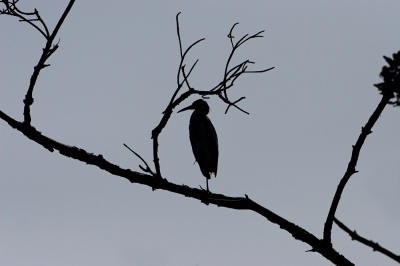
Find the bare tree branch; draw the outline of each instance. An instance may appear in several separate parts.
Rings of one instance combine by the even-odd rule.
[[[227,89],[232,87],[226,84],[230,79],[233,86],[233,82],[242,74],[247,73],[260,73],[268,71],[273,69],[273,67],[268,69],[263,70],[251,71],[246,72],[247,64],[254,62],[247,60],[241,63],[230,69],[229,68],[230,63],[237,49],[243,44],[251,39],[263,37],[261,34],[265,31],[263,30],[251,35],[246,34],[242,37],[236,43],[233,41],[234,37],[232,33],[234,29],[239,23],[235,23],[231,28],[227,37],[229,38],[232,48],[225,65],[224,74],[223,80],[221,84],[222,85],[221,90],[222,93],[219,93],[219,98],[229,105],[227,106],[225,113],[226,114],[230,107],[233,106],[244,113],[249,114],[248,112],[238,107],[238,106],[235,104],[246,97],[241,97],[238,101],[232,102],[228,99]],[[234,74],[230,73],[234,71]],[[215,88],[211,89],[214,90]]]
[[[228,90],[241,75],[251,73],[261,73],[273,69],[273,67],[262,70],[247,70],[249,64],[255,64],[251,60],[246,60],[230,68],[230,63],[237,49],[251,39],[262,37],[261,31],[251,35],[245,34],[235,44],[232,33],[237,23],[232,26],[228,35],[232,48],[227,60],[222,81],[209,90],[203,91],[193,88],[190,84],[188,79],[198,60],[192,66],[186,75],[184,61],[187,54],[193,47],[204,39],[200,39],[193,43],[183,50],[179,26],[179,12],[176,18],[180,57],[180,61],[177,76],[177,87],[173,94],[169,103],[165,110],[159,124],[152,130],[154,163],[156,172],[154,173],[146,162],[140,155],[124,144],[133,153],[144,163],[146,167],[138,166],[144,171],[150,174],[145,174],[122,168],[104,159],[101,154],[96,155],[78,147],[66,145],[44,135],[31,125],[30,108],[33,102],[33,89],[41,69],[47,67],[46,60],[58,49],[58,44],[52,45],[55,37],[75,1],[71,0],[59,20],[51,35],[36,9],[32,13],[20,11],[16,6],[17,0],[11,1],[1,1],[6,4],[7,10],[11,9],[22,16],[32,15],[37,17],[22,20],[34,26],[46,37],[47,42],[39,61],[35,67],[24,102],[24,120],[20,123],[0,110],[0,118],[30,139],[52,152],[56,150],[63,155],[98,167],[114,175],[125,178],[131,182],[150,186],[153,190],[161,189],[196,199],[206,204],[212,204],[223,207],[242,210],[250,210],[259,214],[291,234],[294,238],[306,243],[312,247],[311,251],[319,253],[336,265],[355,265],[346,258],[337,252],[325,238],[320,239],[301,227],[287,220],[250,199],[247,195],[243,197],[232,197],[182,185],[172,183],[161,176],[158,154],[158,137],[166,125],[175,107],[192,95],[207,96],[216,95],[227,105],[226,113],[232,105],[246,114],[247,112],[236,105],[245,98],[244,96],[233,102],[228,98]],[[380,113],[368,130],[369,120],[361,135],[365,134],[365,139]],[[364,140],[359,144],[358,140],[355,146],[359,146],[355,161],[357,161],[359,151]],[[184,84],[188,87],[187,91],[179,93]],[[42,23],[44,30],[40,29],[34,22]],[[3,15],[11,11],[2,11]],[[183,81],[180,80],[183,75]]]
[[[143,158],[142,156],[141,156],[126,144],[124,142],[123,146],[124,146],[136,156],[144,163],[146,167],[144,167],[141,165],[139,165],[139,168],[143,170],[145,172],[149,173],[153,175],[155,175],[155,174],[151,169],[147,163]]]
[[[153,159],[156,171],[157,176],[161,178],[160,163],[159,164],[158,149],[159,144],[158,142],[158,138],[161,132],[166,125],[171,115],[174,108],[180,103],[194,93],[193,90],[188,90],[182,94],[173,102],[169,104],[163,113],[163,114],[162,118],[157,126],[152,130],[153,148]]]
[[[60,28],[69,12],[74,4],[75,0],[70,0],[67,6],[56,25],[52,33],[50,34],[47,26],[39,14],[38,10],[36,9],[32,12],[25,12],[20,10],[17,6],[18,0],[8,1],[9,0],[4,0],[0,2],[4,4],[6,8],[2,10],[0,10],[0,14],[11,15],[20,18],[20,21],[27,22],[37,30],[44,36],[46,40],[46,44],[43,49],[42,54],[31,76],[29,85],[24,101],[24,123],[29,124],[31,123],[30,106],[34,103],[33,94],[33,90],[41,70],[50,64],[46,64],[46,60],[56,51],[59,46],[58,43],[53,46],[53,42]],[[34,24],[36,21],[40,23],[39,25]],[[32,17],[34,18],[28,18],[25,16]]]
[[[185,71],[185,66],[186,65],[182,66],[182,75],[184,76],[184,80],[188,89],[189,90],[193,90],[193,87],[189,84],[189,80],[188,79],[192,71],[198,62],[199,60],[197,59],[190,69],[188,73],[187,75]]]
[[[387,256],[397,262],[400,263],[400,255],[395,254],[389,250],[383,247],[378,243],[371,240],[369,240],[359,235],[355,230],[353,231],[344,224],[338,219],[335,216],[334,221],[338,226],[340,228],[348,234],[351,238],[351,239],[359,242],[369,247],[370,247],[375,251],[379,252]]]
[[[174,92],[167,107],[166,108],[163,113],[163,116],[158,125],[152,130],[153,148],[153,160],[157,176],[161,178],[161,173],[158,152],[158,148],[159,144],[158,139],[160,133],[167,123],[172,113],[174,107],[175,107],[182,101],[186,98],[190,96],[191,93],[184,95],[188,95],[182,99],[182,95],[177,100],[176,98],[183,85],[186,84],[188,85],[188,90],[191,91],[191,89],[187,80],[192,71],[197,64],[198,60],[194,63],[190,70],[188,74],[183,74],[184,80],[182,81],[180,80],[181,74],[184,70],[184,61],[189,51],[196,45],[206,38],[202,38],[194,42],[190,45],[183,51],[180,32],[179,21],[179,16],[181,13],[180,11],[176,16],[176,24],[180,55],[180,61],[177,74],[177,87]]]
[[[372,128],[381,114],[390,99],[392,95],[385,93],[382,98],[375,110],[370,117],[368,121],[364,127],[362,127],[361,133],[358,138],[355,145],[353,147],[351,157],[347,169],[338,186],[331,204],[330,208],[324,227],[324,239],[327,243],[327,244],[331,245],[331,232],[335,214],[342,194],[345,187],[351,176],[355,173],[357,173],[356,167],[360,152],[361,149],[367,136],[372,133]]]
[[[29,85],[28,90],[25,96],[24,103],[24,123],[29,124],[31,123],[30,106],[34,103],[33,94],[33,90],[35,86],[36,82],[41,70],[47,66],[46,61],[55,51],[59,47],[58,44],[53,45],[53,41],[66,17],[74,4],[75,0],[70,0],[70,1],[59,20],[54,29],[52,33],[48,38],[44,49],[38,63],[34,68],[33,74],[32,74]]]
[[[108,161],[100,154],[96,155],[78,147],[67,145],[47,137],[30,125],[17,121],[0,110],[0,119],[6,121],[9,125],[22,133],[28,138],[52,152],[56,150],[63,155],[83,162],[87,164],[94,165],[114,175],[125,178],[131,182],[146,185],[150,187],[154,190],[161,189],[199,200],[208,204],[212,204],[217,206],[241,210],[250,210],[259,214],[267,219],[271,222],[276,224],[289,233],[295,238],[310,245],[313,251],[317,252],[332,262],[337,265],[355,265],[330,246],[325,244],[323,240],[319,239],[301,227],[287,220],[250,199],[246,194],[245,197],[231,197],[220,194],[208,192],[203,190],[169,182],[165,179],[155,175],[144,174],[128,169],[124,169]]]

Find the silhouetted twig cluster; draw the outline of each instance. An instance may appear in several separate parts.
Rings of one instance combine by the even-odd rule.
[[[56,150],[63,155],[103,169],[111,174],[125,178],[131,182],[145,185],[150,187],[154,190],[161,189],[196,199],[206,203],[233,209],[250,210],[259,214],[289,233],[295,238],[308,244],[312,247],[311,251],[317,252],[332,262],[337,265],[355,265],[332,247],[331,234],[333,221],[354,239],[399,262],[398,256],[374,242],[364,238],[352,231],[335,217],[339,202],[345,186],[350,178],[356,172],[356,166],[361,149],[367,136],[372,132],[372,128],[387,104],[399,105],[400,51],[391,58],[384,57],[390,66],[383,67],[381,74],[383,82],[376,85],[383,95],[382,99],[362,130],[353,148],[350,160],[346,171],[339,184],[331,205],[324,227],[324,237],[320,239],[303,228],[289,221],[252,200],[246,195],[242,197],[232,197],[182,185],[175,184],[162,177],[158,154],[158,137],[168,122],[175,108],[186,99],[193,95],[204,96],[216,96],[227,105],[225,113],[232,107],[248,114],[248,112],[239,107],[237,103],[246,98],[243,96],[233,101],[229,96],[229,89],[234,86],[236,80],[245,74],[266,72],[274,67],[258,70],[248,70],[249,65],[255,64],[252,60],[247,59],[235,65],[231,65],[232,59],[240,47],[250,40],[262,37],[263,30],[253,34],[247,34],[241,37],[235,42],[233,32],[238,23],[233,24],[229,32],[228,37],[231,46],[231,50],[225,64],[224,73],[221,81],[208,90],[199,90],[190,85],[189,78],[197,63],[198,59],[187,69],[185,59],[190,50],[205,39],[199,39],[184,49],[182,44],[179,23],[179,12],[176,17],[176,23],[179,46],[180,61],[177,74],[177,86],[172,95],[159,123],[152,131],[153,147],[153,156],[155,171],[153,171],[147,162],[136,152],[126,144],[123,145],[140,159],[144,165],[138,165],[142,173],[123,168],[103,158],[101,154],[96,155],[78,147],[64,144],[44,135],[31,125],[30,107],[33,102],[33,90],[41,69],[49,66],[45,61],[58,49],[58,44],[53,44],[54,39],[75,1],[70,0],[53,31],[50,31],[36,9],[32,12],[21,11],[17,6],[19,0],[7,1],[0,1],[4,8],[0,10],[0,14],[13,16],[35,28],[46,40],[46,44],[30,79],[27,93],[24,100],[24,120],[20,122],[0,110],[0,118],[30,139],[52,152]],[[395,97],[395,101],[390,101]]]
[[[399,52],[392,54],[392,58],[384,56],[385,61],[387,62],[388,66],[384,66],[381,71],[380,76],[384,81],[375,85],[382,94],[387,94],[395,99],[388,102],[395,106],[400,106],[400,50]]]
[[[167,106],[163,112],[163,115],[160,121],[152,131],[153,147],[153,158],[156,176],[157,174],[161,178],[160,161],[158,154],[158,138],[164,128],[168,122],[174,109],[181,103],[189,97],[193,95],[208,96],[218,96],[223,102],[227,104],[226,113],[232,105],[241,111],[248,114],[248,112],[244,110],[237,105],[239,101],[243,100],[246,97],[242,97],[232,102],[228,97],[228,89],[232,87],[237,79],[244,74],[255,73],[262,73],[273,69],[274,67],[258,70],[247,70],[249,64],[255,64],[251,60],[246,60],[234,66],[230,64],[233,57],[240,46],[253,39],[262,37],[261,33],[265,32],[263,30],[251,35],[247,34],[242,37],[235,43],[233,39],[232,33],[235,27],[239,23],[235,23],[231,28],[228,35],[232,48],[225,65],[223,78],[217,85],[207,90],[200,90],[196,89],[190,85],[189,78],[199,60],[197,59],[186,72],[186,66],[185,60],[190,50],[206,38],[202,38],[192,43],[185,49],[182,44],[179,20],[180,11],[176,16],[176,26],[179,45],[180,60],[177,73],[177,86]],[[182,88],[186,85],[187,90],[182,93]]]
[[[35,10],[33,12],[29,12],[23,11],[17,7],[17,2],[18,4],[19,0],[14,0],[10,1],[6,0],[1,0],[3,1],[0,1],[4,6],[4,8],[0,9],[0,14],[8,15],[13,16],[19,18],[19,21],[28,23],[42,34],[44,38],[48,39],[50,37],[50,33],[47,27],[47,26],[41,17],[37,9],[33,9]]]

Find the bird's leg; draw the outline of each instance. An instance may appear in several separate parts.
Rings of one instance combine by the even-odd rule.
[[[205,197],[201,199],[201,202],[205,204],[205,205],[209,205],[209,201],[208,199],[210,191],[209,190],[208,184],[208,180],[206,177],[206,190],[205,190],[200,186],[201,189],[207,193],[203,196]]]

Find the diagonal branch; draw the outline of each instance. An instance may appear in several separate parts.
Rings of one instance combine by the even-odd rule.
[[[55,51],[58,47],[58,43],[53,46],[53,42],[61,26],[72,7],[75,1],[76,0],[70,0],[70,1],[59,20],[54,29],[52,33],[47,39],[46,45],[42,52],[42,54],[37,64],[34,68],[34,70],[32,74],[27,92],[25,96],[24,103],[24,123],[29,124],[31,123],[30,106],[34,103],[33,94],[33,90],[35,86],[36,82],[41,70],[49,65],[45,62]]]
[[[338,226],[340,228],[348,234],[352,239],[353,240],[357,241],[367,246],[372,248],[373,250],[381,253],[387,256],[397,262],[400,263],[400,255],[395,254],[389,250],[383,247],[378,243],[371,240],[369,240],[359,235],[355,230],[353,231],[335,217],[334,221]]]
[[[264,217],[271,222],[278,225],[284,230],[291,234],[294,238],[308,244],[312,247],[312,251],[317,252],[332,262],[337,265],[355,265],[340,254],[330,245],[326,245],[324,241],[318,238],[303,228],[291,222],[252,200],[246,195],[243,197],[232,197],[221,194],[213,193],[184,185],[180,185],[170,182],[165,179],[155,175],[144,174],[128,169],[124,169],[114,164],[103,158],[102,154],[96,155],[78,147],[67,145],[45,136],[31,125],[17,121],[0,110],[0,119],[6,121],[9,125],[22,133],[28,138],[52,152],[56,150],[61,154],[66,157],[72,158],[88,164],[96,166],[111,174],[125,178],[131,182],[145,185],[154,189],[152,190],[160,189],[168,191],[198,200],[205,203],[237,210],[250,210]]]
[[[342,194],[345,187],[351,176],[356,172],[357,174],[356,167],[360,152],[365,140],[370,133],[372,133],[372,128],[374,125],[392,96],[387,93],[383,95],[381,100],[375,110],[370,117],[368,121],[364,127],[362,127],[361,133],[358,138],[355,145],[353,145],[353,148],[350,161],[349,161],[347,169],[338,186],[331,204],[330,208],[324,227],[324,239],[327,243],[327,244],[331,245],[331,232],[335,214]]]

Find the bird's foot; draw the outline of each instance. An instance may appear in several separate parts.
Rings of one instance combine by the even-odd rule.
[[[202,191],[207,191],[205,192],[211,193],[211,191],[207,188],[203,188],[200,184],[199,186]]]
[[[201,202],[207,205],[209,205],[209,202],[208,198],[210,191],[206,189],[202,188],[204,187],[199,186],[202,191],[207,192],[201,200]]]

